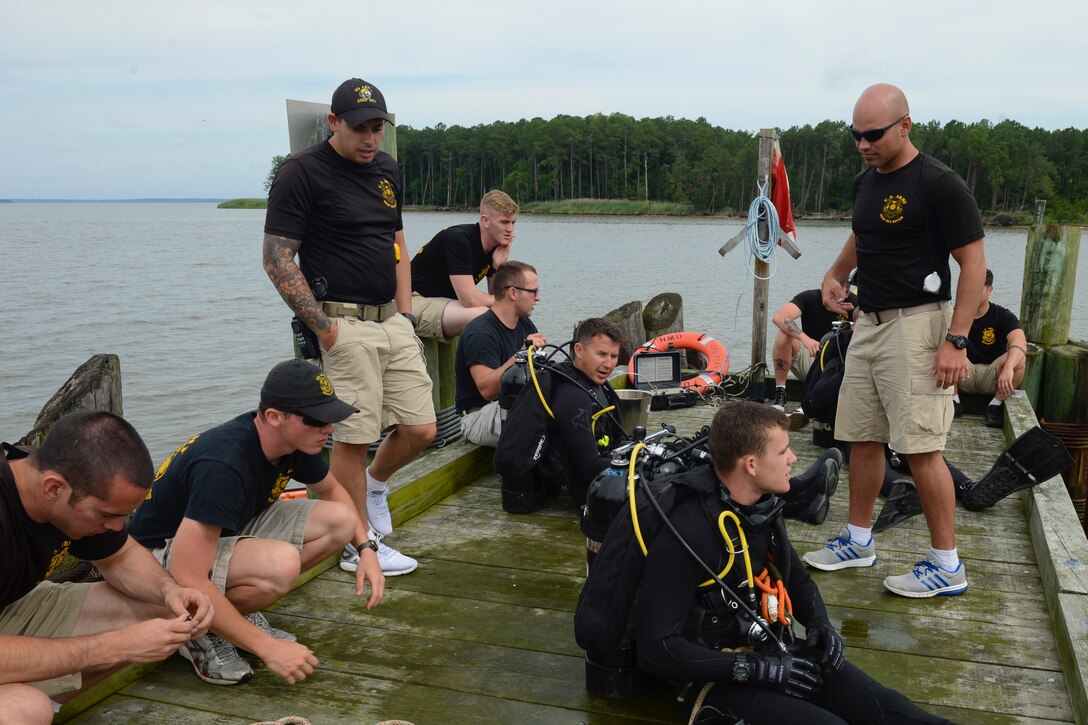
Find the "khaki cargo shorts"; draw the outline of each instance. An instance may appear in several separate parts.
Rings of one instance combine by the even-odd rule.
[[[18,600],[10,604],[0,612],[0,635],[25,636],[55,639],[70,637],[75,627],[91,584],[83,583],[57,583],[44,581]],[[81,673],[77,672],[50,679],[27,683],[51,697],[80,689],[82,685]]]
[[[424,297],[417,293],[413,293],[412,300],[412,313],[417,320],[416,334],[421,338],[433,338],[443,342],[450,341],[444,335],[442,325],[442,317],[445,307],[454,300],[443,297]]]
[[[1002,356],[990,364],[974,363],[969,364],[970,370],[968,379],[960,382],[958,388],[960,392],[965,393],[987,394],[992,395],[996,393],[996,382],[1001,363],[1006,359]]]
[[[422,425],[434,423],[436,419],[431,393],[432,384],[427,372],[422,344],[408,319],[398,314],[380,323],[345,317],[334,317],[338,327],[338,338],[332,350],[323,351],[321,362],[324,371],[334,387],[337,397],[361,410],[335,426],[333,436],[335,441],[357,444],[370,444],[377,440],[383,430],[395,425]]]
[[[247,525],[239,535],[219,538],[211,572],[210,579],[220,592],[225,592],[231,559],[238,541],[249,538],[273,539],[290,543],[301,553],[303,545],[306,523],[312,507],[318,501],[310,499],[295,499],[275,502]],[[163,567],[169,569],[173,539],[168,539],[163,547],[154,549],[152,553]]]
[[[943,341],[951,320],[952,309],[946,302],[941,309],[900,317],[878,324],[874,314],[863,314],[855,326],[848,350],[836,411],[835,438],[842,441],[863,442],[871,441],[888,443],[895,451],[906,454],[944,451],[947,433],[953,419],[952,388],[939,388],[931,371],[937,349]]]
[[[806,346],[802,342],[794,355],[791,365],[791,372],[801,381],[805,380],[814,360],[813,356],[810,354]]]

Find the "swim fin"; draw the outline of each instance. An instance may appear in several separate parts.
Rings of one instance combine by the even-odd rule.
[[[922,506],[916,489],[912,481],[902,477],[892,482],[885,503],[872,527],[872,533],[878,533],[888,529],[902,521],[922,513]]]
[[[824,521],[828,512],[831,497],[837,488],[838,476],[842,463],[842,453],[836,448],[831,446],[806,471],[791,480],[791,492],[784,497],[785,506],[782,513],[789,518],[819,525]]]
[[[1073,462],[1073,458],[1060,440],[1036,426],[1021,435],[1004,450],[988,473],[963,492],[962,499],[965,507],[973,511],[980,511],[990,507],[1013,492],[1032,487],[1047,480],[1070,467]]]

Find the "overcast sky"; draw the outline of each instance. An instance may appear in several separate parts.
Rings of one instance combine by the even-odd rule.
[[[672,2],[432,0],[385,2],[230,0],[157,2],[117,0],[31,2],[8,0],[0,19],[0,198],[261,197],[272,156],[288,152],[285,98],[327,103],[334,88],[345,78],[359,76],[380,87],[399,122],[416,128],[598,113],[699,118],[727,128],[756,130],[849,118],[858,93],[870,83],[887,81],[904,88],[915,122],[1006,118],[1049,129],[1088,126],[1088,53],[1085,49],[1088,4],[1079,0],[887,2],[881,0],[677,1]]]

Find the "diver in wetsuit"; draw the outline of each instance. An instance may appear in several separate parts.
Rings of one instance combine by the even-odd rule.
[[[714,463],[681,475],[712,477],[721,485],[718,495],[691,495],[678,500],[668,518],[687,544],[749,606],[759,600],[764,587],[778,589],[780,583],[789,598],[778,596],[778,617],[768,608],[770,627],[789,648],[785,651],[768,638],[720,587],[671,532],[662,530],[649,543],[638,606],[637,627],[639,668],[674,682],[691,682],[684,699],[698,723],[896,723],[944,723],[948,721],[925,712],[900,693],[883,686],[845,659],[842,639],[831,622],[819,591],[787,538],[778,495],[789,491],[790,470],[796,458],[789,447],[787,416],[771,407],[742,401],[721,407],[711,423],[709,446]],[[806,639],[793,639],[791,617],[806,627]]]

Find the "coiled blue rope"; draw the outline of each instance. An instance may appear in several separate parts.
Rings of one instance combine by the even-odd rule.
[[[761,181],[757,186],[759,193],[749,207],[746,229],[746,235],[750,256],[748,262],[748,268],[753,277],[760,279],[769,279],[774,276],[776,269],[775,251],[780,230],[778,212],[766,194],[767,183]],[[755,274],[755,263],[757,259],[771,266],[768,277],[760,277]],[[768,238],[760,237],[759,225],[761,221],[765,221]]]

